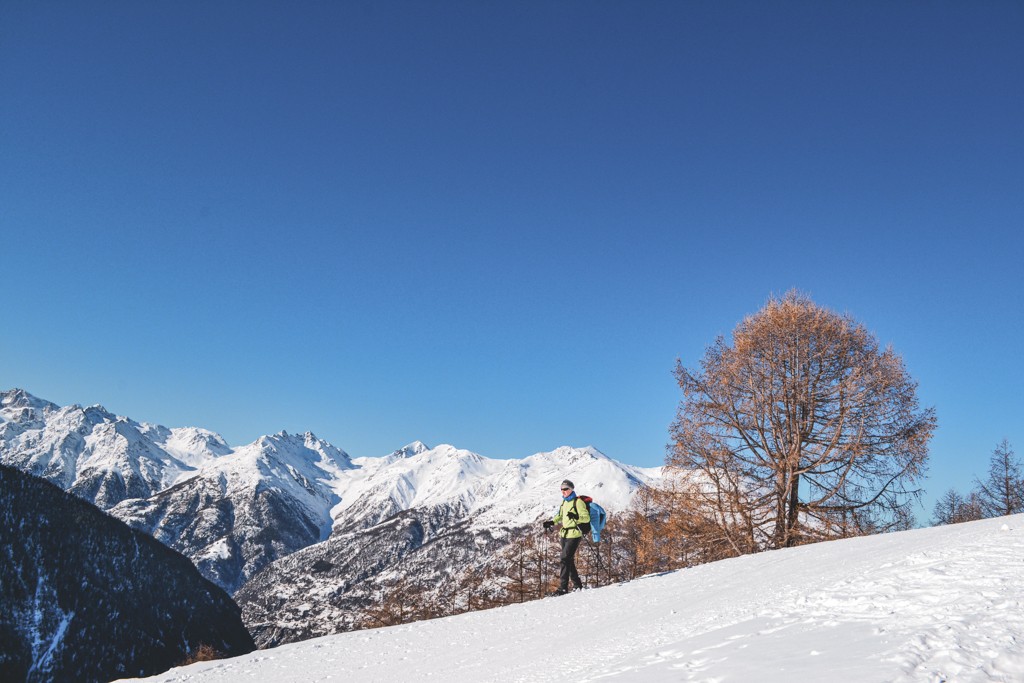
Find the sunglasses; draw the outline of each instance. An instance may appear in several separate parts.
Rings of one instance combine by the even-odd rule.
[[[573,489],[563,487],[563,488],[559,489],[562,491],[569,491]]]

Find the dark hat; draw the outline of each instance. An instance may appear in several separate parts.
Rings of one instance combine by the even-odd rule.
[[[564,487],[568,487],[569,489],[573,489],[575,488],[573,482],[567,479],[562,481],[561,485]]]

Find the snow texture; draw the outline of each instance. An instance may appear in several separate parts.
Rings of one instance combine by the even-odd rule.
[[[788,683],[793,681],[924,682],[1024,681],[1024,514],[1013,517],[832,542],[757,554],[541,601],[401,626],[327,636],[221,661],[207,662],[173,670],[147,680],[168,683],[363,681],[499,681],[503,683],[557,681],[678,681]],[[589,644],[576,639],[586,631]]]

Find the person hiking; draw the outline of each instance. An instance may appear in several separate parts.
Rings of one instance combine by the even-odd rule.
[[[560,585],[553,595],[563,595],[569,592],[569,584],[571,580],[574,589],[582,589],[582,583],[575,564],[575,555],[585,533],[590,532],[590,515],[586,505],[575,494],[573,482],[567,479],[561,482],[560,489],[563,499],[558,511],[553,519],[544,521],[543,526],[545,530],[553,528],[556,524],[561,524],[560,535],[561,548],[560,567]]]

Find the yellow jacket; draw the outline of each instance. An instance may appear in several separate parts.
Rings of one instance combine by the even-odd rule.
[[[555,524],[563,524],[559,535],[564,538],[577,538],[582,537],[583,533],[579,528],[579,524],[590,523],[590,516],[589,511],[585,502],[580,500],[578,496],[574,496],[572,500],[563,500],[553,520]],[[579,517],[573,520],[573,516]],[[571,517],[570,513],[575,513]]]

